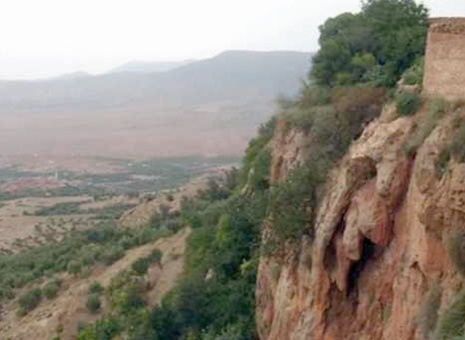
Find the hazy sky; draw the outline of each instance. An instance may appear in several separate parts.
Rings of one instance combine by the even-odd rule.
[[[313,51],[317,49],[318,27],[327,18],[345,11],[357,11],[360,6],[360,0],[177,0],[0,0],[0,79],[22,79],[46,77],[79,70],[95,73],[103,72],[122,63],[135,60],[150,61],[166,61],[210,57],[222,51],[232,49],[269,50],[294,50]],[[465,0],[424,0],[425,4],[431,9],[433,16],[465,16]]]

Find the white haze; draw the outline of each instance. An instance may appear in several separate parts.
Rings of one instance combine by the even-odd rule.
[[[318,47],[318,27],[327,18],[345,11],[357,11],[360,6],[360,0],[331,0],[323,1],[301,0],[241,0],[229,1],[207,0],[46,0],[0,0],[0,79],[31,79],[49,77],[69,72],[82,71],[100,73],[126,62],[134,60],[157,61],[177,61],[210,57],[222,51],[234,49],[257,50],[288,50],[315,51]],[[424,2],[432,11],[432,16],[465,16],[465,2],[461,0],[429,0]]]

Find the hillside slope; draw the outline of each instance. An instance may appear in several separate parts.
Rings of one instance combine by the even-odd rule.
[[[21,340],[33,337],[39,339],[51,339],[57,333],[57,329],[61,329],[61,339],[75,339],[78,331],[79,326],[99,319],[111,307],[104,305],[99,313],[90,314],[86,306],[86,301],[89,294],[89,287],[92,282],[96,281],[100,283],[104,289],[109,287],[113,279],[123,271],[128,269],[134,261],[148,255],[154,247],[161,250],[163,254],[161,265],[156,264],[152,265],[147,274],[147,280],[150,286],[147,292],[149,306],[158,305],[165,294],[173,288],[183,272],[184,254],[185,243],[191,232],[189,228],[181,230],[175,235],[132,249],[122,258],[108,267],[101,266],[94,269],[87,278],[81,277],[77,278],[70,275],[63,275],[63,289],[55,300],[45,301],[35,310],[23,318],[15,317],[14,305],[6,306],[4,314],[0,319],[0,338]]]

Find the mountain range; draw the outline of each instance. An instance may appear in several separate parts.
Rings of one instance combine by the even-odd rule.
[[[196,61],[194,60],[185,60],[187,61],[175,62],[168,61],[166,62],[153,62],[135,61],[129,62],[114,68],[107,72],[108,73],[130,72],[139,73],[144,73],[165,72],[170,71],[176,68],[187,65]]]
[[[124,65],[105,74],[96,76],[78,73],[41,81],[0,81],[0,120],[4,121],[0,129],[0,153],[20,152],[27,153],[81,153],[123,155],[191,154],[197,150],[202,153],[234,153],[241,152],[246,142],[253,134],[258,125],[275,112],[274,105],[277,95],[292,95],[297,91],[310,66],[311,54],[303,52],[273,52],[227,51],[209,59],[189,62],[162,72],[153,72],[157,63],[141,67],[134,64]],[[223,136],[231,136],[231,141],[224,143],[217,143]],[[125,138],[125,144],[114,143],[114,138]],[[175,133],[183,138],[163,138]],[[160,148],[159,142],[166,144]]]

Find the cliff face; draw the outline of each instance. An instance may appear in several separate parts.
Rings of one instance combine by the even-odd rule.
[[[319,206],[316,219],[314,240],[304,236],[297,252],[287,251],[287,258],[261,257],[257,286],[257,320],[260,339],[423,339],[427,337],[437,317],[436,311],[428,313],[428,305],[438,303],[440,316],[449,305],[453,295],[461,286],[461,280],[447,253],[447,243],[454,231],[465,229],[465,165],[450,161],[442,175],[437,172],[441,152],[449,142],[455,130],[454,121],[463,113],[459,110],[455,115],[445,115],[418,150],[415,158],[408,158],[404,149],[406,141],[415,133],[416,123],[427,112],[419,112],[416,118],[409,117],[393,118],[394,109],[387,107],[379,118],[368,125],[359,139],[355,141],[337,168],[333,169],[325,188],[325,195]],[[272,144],[272,182],[282,182],[289,170],[298,165],[303,158],[309,137],[294,131],[286,131],[283,123],[278,125]]]

